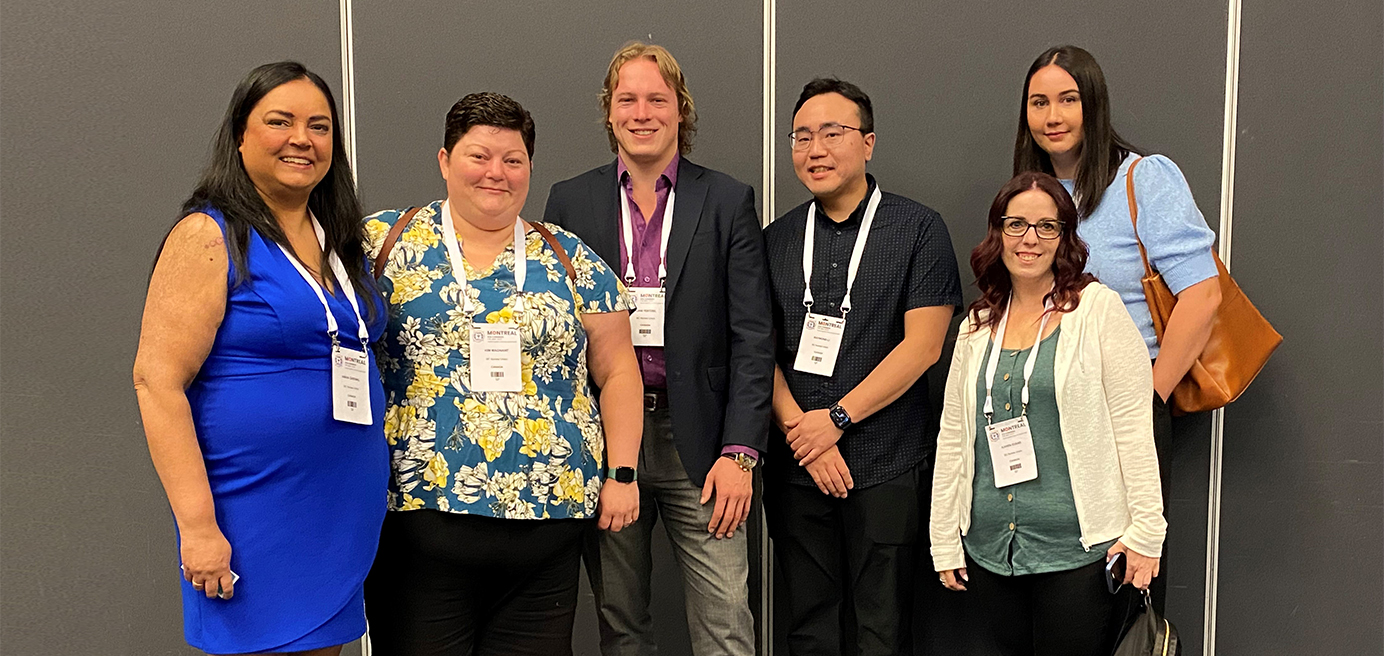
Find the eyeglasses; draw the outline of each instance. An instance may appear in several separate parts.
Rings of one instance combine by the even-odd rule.
[[[1062,233],[1065,223],[1054,219],[1043,219],[1036,223],[1031,223],[1020,217],[1001,217],[1002,232],[1007,236],[1021,238],[1027,234],[1030,228],[1034,229],[1038,237],[1045,240],[1057,239]]]
[[[797,151],[806,150],[810,145],[815,137],[820,137],[822,145],[827,148],[833,148],[840,145],[849,130],[861,131],[858,127],[828,123],[823,125],[816,131],[805,128],[800,128],[794,131],[789,135],[792,150]]]

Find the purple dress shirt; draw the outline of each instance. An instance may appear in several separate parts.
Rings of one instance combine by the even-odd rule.
[[[617,156],[617,177],[622,191],[628,199],[632,226],[632,244],[635,280],[631,282],[625,277],[631,256],[626,248],[623,225],[619,226],[619,275],[630,287],[660,287],[659,273],[663,220],[670,192],[676,185],[680,156],[676,154],[655,183],[656,205],[652,217],[646,218],[633,198],[633,184],[624,161]],[[666,367],[663,347],[635,347],[645,389],[666,390]],[[753,448],[737,445],[723,447],[722,454],[743,453],[757,459],[759,455]]]

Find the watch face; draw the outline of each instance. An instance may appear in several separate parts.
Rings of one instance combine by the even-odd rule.
[[[845,410],[839,407],[831,408],[829,415],[835,425],[839,428],[843,428],[850,423],[850,419]]]
[[[635,469],[628,467],[619,467],[614,470],[614,478],[617,482],[624,483],[629,483],[634,481],[635,477]]]

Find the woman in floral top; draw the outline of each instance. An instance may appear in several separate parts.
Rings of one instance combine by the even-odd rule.
[[[449,111],[439,165],[449,196],[410,213],[391,209],[365,219],[370,257],[389,249],[379,282],[391,308],[380,361],[386,396],[385,432],[391,451],[390,507],[366,593],[372,641],[382,654],[547,654],[568,652],[577,596],[582,535],[592,524],[617,532],[639,516],[637,483],[606,479],[605,468],[634,467],[640,450],[642,385],[630,337],[631,298],[612,270],[575,236],[554,226],[545,228],[561,252],[535,226],[518,217],[528,191],[534,136],[533,119],[518,103],[500,94],[484,93],[464,97]],[[599,388],[599,407],[589,380]]]

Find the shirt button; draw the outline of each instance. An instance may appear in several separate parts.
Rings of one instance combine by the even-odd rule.
[[[1009,526],[1009,530],[1013,531],[1014,529],[1015,531],[1015,525],[1014,523],[1010,523]]]
[[[833,262],[831,265],[832,268],[838,268],[838,263]]]
[[[1003,380],[1007,381],[1010,377],[1010,374],[1006,373],[1003,377]]]
[[[650,282],[650,278],[646,276],[642,279],[646,283]]]
[[[1008,410],[1011,408],[1010,403],[1006,403],[1005,405],[1005,409]]]
[[[650,354],[646,354],[645,356],[645,360],[650,362],[652,361],[652,357]]]
[[[829,302],[829,307],[835,308],[836,307],[836,303],[832,302],[830,304]]]
[[[1008,495],[1008,501],[1011,502],[1013,501],[1013,494],[1011,493],[1009,494]]]
[[[835,229],[835,235],[839,235],[838,236],[842,234],[841,230],[837,229],[836,231]]]

